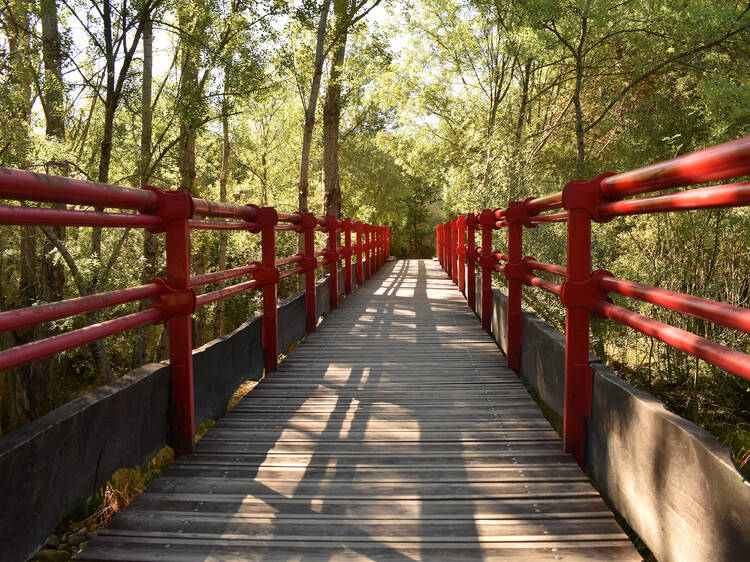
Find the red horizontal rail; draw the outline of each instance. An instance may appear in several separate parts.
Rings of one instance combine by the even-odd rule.
[[[194,216],[198,216],[220,218],[227,218],[240,219],[244,221],[251,222],[255,221],[257,217],[256,207],[252,206],[245,206],[222,202],[217,202],[193,198],[193,210]]]
[[[11,225],[45,226],[88,227],[109,227],[152,228],[161,225],[161,219],[157,216],[151,215],[116,213],[49,208],[17,206],[0,206],[0,224]]]
[[[192,287],[200,286],[223,281],[239,277],[253,274],[258,270],[259,266],[256,262],[252,264],[218,272],[199,275],[190,278],[189,286]]]
[[[536,198],[526,202],[526,208],[530,214],[537,214],[546,211],[562,208],[563,204],[562,199],[563,192],[559,191],[542,197]]]
[[[295,263],[300,263],[304,258],[304,256],[298,254],[287,258],[277,259],[276,262],[276,266],[279,267]]]
[[[190,219],[188,223],[189,228],[195,230],[229,230],[233,231],[250,230],[258,228],[258,224],[253,222],[233,220],[234,221],[224,221],[195,219]]]
[[[300,228],[296,225],[292,224],[281,224],[275,226],[275,230],[278,231],[298,231],[299,229]]]
[[[304,272],[305,270],[303,267],[299,266],[296,267],[291,269],[280,273],[279,278],[282,279],[295,275],[299,274]]]
[[[0,332],[23,328],[93,311],[100,310],[135,301],[155,297],[161,294],[163,289],[153,282],[145,285],[61,301],[53,303],[38,305],[0,313]]]
[[[600,287],[609,292],[613,292],[666,308],[673,311],[682,313],[730,328],[745,332],[750,334],[750,310],[706,299],[616,278],[611,276],[602,276],[598,278]]]
[[[492,251],[492,255],[496,260],[501,261],[508,261],[508,256],[505,254],[501,252],[497,251]]]
[[[750,136],[644,167],[605,178],[600,185],[601,193],[608,198],[618,198],[675,187],[728,179],[750,174]]]
[[[252,280],[244,282],[196,296],[196,306],[201,306],[250,290],[259,288],[263,285],[257,280]]]
[[[163,318],[163,311],[153,308],[69,332],[19,346],[0,352],[0,371],[6,370],[68,350],[103,338],[148,324],[155,323]]]
[[[562,288],[561,285],[530,274],[524,276],[522,280],[525,284],[537,287],[554,294],[561,297],[561,292]]]
[[[701,188],[670,194],[616,201],[598,205],[598,212],[605,216],[616,216],[663,212],[746,206],[750,205],[750,182]]]
[[[568,211],[563,212],[541,215],[534,216],[530,221],[535,224],[548,223],[555,223],[566,222],[568,218]]]
[[[128,209],[146,211],[155,210],[158,204],[157,195],[150,191],[50,175],[38,174],[20,170],[0,168],[0,199],[11,199],[23,201],[75,204],[107,208]]]
[[[679,349],[750,381],[750,356],[683,330],[652,319],[618,306],[605,302],[599,302],[594,305],[594,309],[605,316]]]
[[[523,262],[533,270],[544,271],[548,273],[562,277],[566,277],[567,273],[566,267],[555,264],[544,262],[539,261],[532,258],[527,257]]]

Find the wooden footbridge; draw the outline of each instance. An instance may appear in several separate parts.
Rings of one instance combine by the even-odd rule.
[[[614,508],[660,561],[746,561],[750,552],[750,486],[734,465],[730,451],[701,429],[666,410],[658,400],[619,379],[589,353],[589,316],[593,313],[628,326],[750,381],[750,356],[619,306],[624,296],[750,334],[750,309],[623,280],[604,270],[592,270],[591,226],[625,215],[750,205],[750,184],[743,182],[640,197],[645,192],[750,176],[750,137],[633,171],[567,183],[563,192],[464,215],[436,227],[437,260],[390,261],[390,228],[304,213],[282,213],[273,208],[201,200],[184,192],[125,188],[0,168],[0,198],[23,203],[0,207],[0,225],[144,229],[164,235],[166,275],[144,284],[0,313],[0,331],[15,331],[95,311],[103,321],[0,351],[0,370],[10,369],[149,324],[168,323],[169,362],[148,364],[0,438],[0,559],[21,562],[35,553],[63,517],[97,491],[118,468],[145,464],[167,443],[173,447],[177,461],[73,557],[78,560],[636,560],[640,557],[609,509]],[[221,271],[197,274],[191,270],[190,233],[196,229],[260,233],[254,261]],[[252,290],[262,292],[262,312],[230,333],[193,350],[190,319],[196,308]],[[523,253],[524,230],[557,221],[567,225],[567,264],[545,263]],[[567,314],[565,335],[520,308],[524,286],[558,295]],[[277,257],[277,236],[284,230],[303,241],[303,250],[291,257]],[[300,275],[306,290],[277,303],[279,282]],[[263,380],[225,416],[228,400],[243,381]],[[528,386],[562,426],[562,440],[526,390]],[[507,250],[495,250],[492,232],[507,228]],[[195,427],[211,418],[218,421],[195,445]],[[504,274],[506,293],[492,287],[495,273]],[[118,316],[116,307],[130,304],[132,313]],[[322,232],[326,247],[315,249]]]
[[[182,457],[77,555],[80,560],[202,560],[213,559],[288,560],[352,559],[395,560],[566,559],[640,560],[637,553],[596,491],[569,454],[563,454],[561,442],[487,333],[483,331],[453,284],[433,261],[411,260],[391,263],[335,311],[237,406],[198,442],[196,453]]]

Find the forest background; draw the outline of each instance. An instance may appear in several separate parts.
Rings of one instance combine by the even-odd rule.
[[[0,17],[0,166],[138,187],[179,188],[206,199],[274,206],[283,211],[306,210],[392,226],[392,253],[398,257],[430,257],[434,251],[434,225],[450,217],[560,190],[567,180],[630,169],[750,134],[750,3],[730,0],[262,0],[1,0]],[[595,267],[606,267],[620,277],[746,307],[750,306],[750,214],[746,208],[624,218],[595,228]],[[0,239],[0,311],[139,284],[164,272],[162,239],[140,231],[6,226]],[[738,465],[750,459],[750,384],[617,324],[594,322],[593,350],[630,382],[659,396],[671,409],[713,432],[733,448]],[[0,374],[0,435],[142,364],[166,356],[161,325],[128,333]],[[192,239],[195,274],[246,264],[259,256],[258,237],[200,232]],[[194,318],[194,346],[228,332],[259,310],[258,295],[248,293],[203,309]],[[695,319],[670,314],[648,304],[628,302],[629,307],[734,348],[750,352],[749,337]],[[105,312],[0,335],[2,349],[122,314],[135,304]],[[552,225],[527,232],[524,252],[549,262],[565,263],[564,227]],[[565,311],[542,291],[525,290],[525,306],[562,330]],[[283,232],[278,255],[295,254],[297,240]],[[280,288],[282,298],[297,290],[291,280]],[[504,234],[498,232],[494,247],[505,247]]]

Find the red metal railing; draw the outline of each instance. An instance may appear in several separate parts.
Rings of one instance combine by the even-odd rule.
[[[456,271],[461,272],[465,255],[469,280],[473,280],[476,263],[480,266],[482,274],[481,301],[482,326],[489,331],[492,310],[491,277],[493,271],[503,272],[508,284],[508,365],[520,374],[520,355],[523,333],[521,302],[523,285],[538,287],[558,296],[566,310],[565,396],[563,429],[565,450],[572,453],[582,467],[585,462],[586,422],[590,415],[593,375],[589,360],[589,317],[592,312],[619,322],[750,381],[750,356],[680,329],[613,304],[607,299],[608,293],[617,293],[750,334],[750,310],[693,296],[619,279],[604,270],[592,271],[591,246],[592,221],[602,223],[620,216],[651,213],[750,206],[750,183],[746,182],[692,189],[664,195],[624,198],[665,189],[733,179],[750,174],[750,136],[741,139],[621,174],[602,174],[589,181],[569,181],[562,191],[543,197],[510,202],[505,209],[483,210],[478,216],[470,213],[464,218],[469,228],[469,239],[466,247],[461,229],[462,217],[437,226],[437,253],[441,264],[456,283]],[[550,222],[567,222],[567,266],[549,264],[523,255],[523,229]],[[492,231],[507,227],[508,255],[492,250]],[[467,287],[468,304],[475,310],[475,288],[471,282]],[[536,276],[538,270],[564,279],[560,284]],[[474,244],[474,231],[481,228],[481,253]]]
[[[137,227],[166,235],[166,277],[155,279],[144,285],[0,313],[0,331],[13,330],[122,304],[150,299],[150,307],[145,310],[5,350],[0,352],[0,372],[118,333],[149,324],[169,322],[169,345],[172,399],[174,404],[175,454],[180,455],[193,451],[195,425],[193,391],[191,315],[196,308],[249,290],[261,290],[263,297],[262,339],[267,373],[278,367],[277,288],[280,279],[295,275],[305,275],[306,333],[314,332],[317,320],[315,286],[315,270],[318,265],[328,264],[330,277],[330,309],[338,305],[338,262],[345,262],[345,295],[352,292],[351,257],[357,255],[357,276],[360,284],[380,267],[389,256],[389,228],[305,213],[280,213],[271,207],[245,206],[208,201],[192,197],[184,191],[165,191],[150,186],[136,189],[0,168],[0,198],[25,202],[58,203],[138,212],[131,213],[20,206],[0,206],[0,224],[82,227]],[[261,260],[242,267],[191,277],[190,230],[221,230],[246,231],[261,234]],[[280,259],[276,257],[276,231],[302,232],[304,239],[304,253]],[[197,296],[193,288],[243,277],[250,279]],[[326,249],[320,253],[315,251],[315,230],[328,233]],[[344,233],[344,246],[339,245],[339,233]],[[356,243],[352,244],[352,232],[356,232]]]

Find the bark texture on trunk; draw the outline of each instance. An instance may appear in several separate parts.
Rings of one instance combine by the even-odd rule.
[[[348,0],[334,0],[335,28],[335,33],[339,38],[334,47],[329,78],[324,106],[323,161],[324,215],[340,218],[341,214],[342,195],[339,174],[339,130],[341,107],[341,84],[346,51],[347,31],[349,23]]]

